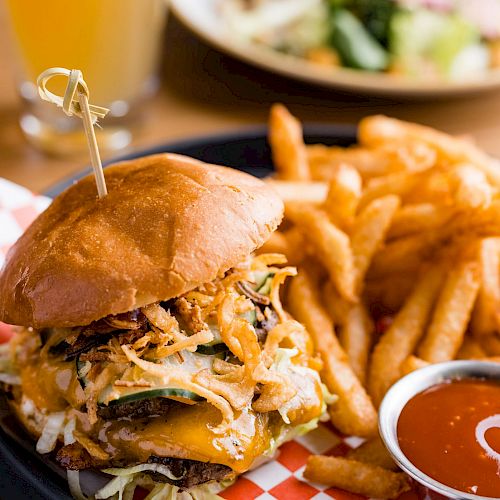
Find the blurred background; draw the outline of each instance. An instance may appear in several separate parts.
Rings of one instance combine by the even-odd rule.
[[[368,29],[365,34],[359,34],[359,23],[353,26],[351,18],[361,19],[359,12],[347,8],[340,2],[329,2],[328,25],[331,31],[333,22],[341,38],[314,39],[319,48],[313,50],[310,45],[295,47],[288,41],[295,31],[271,24],[266,35],[254,32],[261,19],[273,19],[273,11],[255,12],[267,2],[223,0],[231,8],[216,6],[213,0],[194,0],[200,8],[192,9],[193,2],[183,0],[170,11],[168,17],[165,10],[141,21],[149,30],[129,34],[135,48],[141,42],[137,56],[125,45],[116,47],[115,52],[130,63],[146,65],[145,59],[153,58],[159,62],[158,76],[144,92],[136,106],[139,110],[130,122],[131,136],[109,149],[103,148],[102,157],[106,159],[137,149],[204,134],[228,131],[265,122],[272,102],[284,102],[302,121],[322,123],[356,123],[362,116],[381,113],[434,126],[454,134],[465,134],[492,154],[500,156],[500,82],[495,65],[496,31],[490,27],[488,33],[454,18],[450,22],[450,2],[426,2],[438,15],[428,19],[406,19],[403,32],[422,33],[433,28],[441,49],[438,61],[446,60],[448,74],[443,77],[422,55],[433,54],[428,50],[399,54],[398,64],[384,66],[384,58],[394,59],[389,52],[395,50],[383,36],[379,39]],[[26,16],[36,23],[44,16],[36,9],[36,0],[0,0],[0,58],[3,62],[0,72],[0,176],[41,192],[57,181],[78,171],[88,164],[88,153],[77,148],[62,155],[44,147],[22,132],[19,119],[26,111],[27,96],[19,93],[19,59],[24,57],[12,37],[12,13],[7,3],[21,6],[19,16]],[[474,2],[493,27],[497,26],[497,1]],[[130,84],[133,74],[117,75],[115,70],[110,89],[118,95]],[[275,4],[285,5],[299,14],[306,0],[297,1],[273,0]],[[71,49],[71,44],[88,43],[85,33],[80,33],[76,43],[62,37],[57,43]],[[34,47],[44,47],[43,34],[34,39]],[[379,66],[365,69],[359,67],[367,62],[379,61]],[[403,41],[401,46],[415,47],[418,40]],[[92,86],[90,82],[91,104],[109,105],[92,98]],[[147,41],[152,32],[157,33],[159,42]],[[106,118],[101,122],[104,129],[114,124]],[[215,22],[224,22],[224,37]],[[269,38],[269,32],[280,33],[280,38]],[[412,73],[413,80],[406,79],[404,71]],[[402,70],[405,60],[411,67]],[[313,25],[314,34],[320,29]],[[245,16],[250,11],[254,17]]]

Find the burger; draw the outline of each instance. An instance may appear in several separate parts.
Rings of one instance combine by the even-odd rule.
[[[76,498],[82,496],[78,472],[86,468],[102,471],[110,481],[95,493],[96,499],[129,494],[139,485],[149,490],[154,498],[173,498],[182,491],[195,496],[217,491],[271,455],[282,442],[314,427],[325,408],[324,390],[317,372],[321,368],[306,330],[284,310],[280,300],[280,285],[295,272],[279,254],[255,254],[281,222],[283,205],[273,190],[261,181],[245,173],[172,154],[161,154],[116,164],[105,169],[108,195],[97,200],[93,178],[87,176],[58,196],[9,251],[0,278],[0,320],[18,326],[16,334],[2,351],[0,380],[12,410],[36,442],[39,454],[51,454],[68,473],[69,487]]]

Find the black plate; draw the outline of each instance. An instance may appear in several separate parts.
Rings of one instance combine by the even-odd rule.
[[[0,499],[5,500],[27,498],[37,500],[70,500],[63,470],[47,457],[42,457],[35,452],[33,442],[18,425],[8,411],[5,400],[1,399],[0,404],[0,426],[4,432],[0,433]],[[136,152],[113,160],[126,160],[157,153],[170,152],[188,155],[206,162],[231,166],[259,177],[264,177],[273,171],[270,151],[266,138],[266,127],[258,127],[233,133],[209,136],[172,143],[163,144],[149,149]],[[355,142],[356,134],[355,127],[344,125],[309,125],[304,128],[305,141],[311,144],[320,143],[331,145],[347,146]],[[89,173],[90,169],[86,170],[59,183],[45,192],[47,196],[54,197],[78,179]]]

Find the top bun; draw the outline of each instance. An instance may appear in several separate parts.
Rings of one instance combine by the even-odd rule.
[[[263,182],[249,175],[229,168],[211,165],[176,154],[159,154],[117,164],[104,169],[109,194],[102,199],[97,199],[94,176],[87,176],[55,198],[49,208],[38,217],[10,250],[0,277],[0,321],[37,328],[82,326],[108,315],[122,313],[158,301],[175,297],[214,279],[243,260],[266,241],[281,221],[284,206],[276,193]]]

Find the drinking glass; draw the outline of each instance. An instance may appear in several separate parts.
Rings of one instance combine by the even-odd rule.
[[[100,147],[104,150],[114,150],[122,148],[130,142],[132,128],[140,114],[141,103],[155,92],[158,86],[158,65],[163,32],[167,11],[167,2],[163,0],[6,0],[8,24],[13,38],[14,60],[19,92],[23,102],[20,123],[22,130],[30,141],[42,149],[52,153],[68,153],[79,152],[87,147],[80,118],[67,116],[52,104],[41,101],[38,95],[36,81],[39,74],[49,67],[62,67],[81,70],[90,90],[90,103],[109,108],[110,112],[102,121],[103,128],[97,132]],[[67,81],[62,77],[52,79],[48,86],[51,91],[63,96]]]

